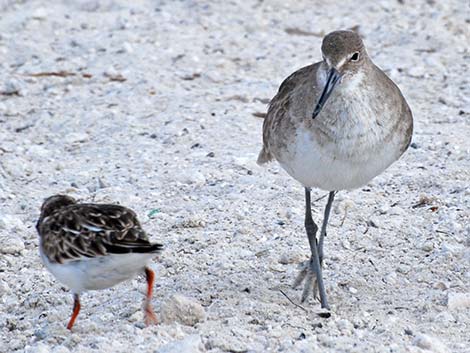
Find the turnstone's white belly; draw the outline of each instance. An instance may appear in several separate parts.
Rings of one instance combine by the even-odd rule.
[[[47,257],[41,254],[43,262],[53,275],[62,283],[68,287],[75,293],[80,293],[87,290],[97,290],[111,287],[132,277],[139,273],[143,272],[147,261],[156,255],[154,254],[147,254],[132,253],[128,254],[114,254],[92,258],[87,258],[80,260],[68,261],[61,264],[50,262]]]

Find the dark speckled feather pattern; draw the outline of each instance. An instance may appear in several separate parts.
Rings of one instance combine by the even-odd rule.
[[[140,253],[149,253],[158,252],[162,249],[162,245],[157,243],[150,243],[147,235],[141,226],[135,213],[131,210],[123,206],[108,204],[75,203],[71,201],[58,204],[56,200],[74,200],[66,196],[56,195],[46,200],[43,205],[41,215],[37,224],[37,229],[41,239],[42,252],[52,262],[58,263],[92,257],[105,256],[109,254]],[[54,201],[55,205],[47,206]]]

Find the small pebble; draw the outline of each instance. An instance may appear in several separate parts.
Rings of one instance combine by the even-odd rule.
[[[379,214],[384,215],[382,214],[387,214],[389,212],[390,208],[388,205],[382,205],[378,210]]]
[[[144,329],[146,326],[144,322],[138,321],[140,322],[137,322],[133,325],[136,325],[134,326],[140,329]]]
[[[427,241],[423,243],[421,247],[422,250],[428,252],[432,251],[434,249],[434,245],[432,241]]]
[[[453,315],[448,311],[444,311],[440,313],[434,318],[434,321],[440,324],[440,325],[447,326],[450,324],[455,323],[455,319]]]
[[[196,215],[193,215],[186,219],[185,219],[178,224],[178,226],[185,228],[203,228],[206,226],[206,222],[200,217]]]
[[[413,341],[413,344],[422,349],[424,349],[430,351],[434,353],[450,353],[446,346],[438,339],[425,334],[418,334]]]
[[[187,336],[181,340],[174,341],[164,345],[155,351],[155,353],[193,353],[204,352],[205,350],[202,343],[200,335],[192,334]]]
[[[322,345],[322,346],[331,348],[335,346],[336,342],[335,338],[332,337],[326,334],[319,334],[317,337],[318,342]]]
[[[425,69],[423,67],[415,65],[416,66],[411,67],[408,71],[409,76],[413,77],[418,78],[424,77],[425,73]]]
[[[100,7],[100,2],[97,0],[84,0],[86,1],[82,1],[78,2],[80,9],[80,10],[88,12],[93,12],[97,11]]]
[[[26,346],[24,350],[25,353],[47,353],[51,352],[48,346],[48,345],[45,344],[41,342],[40,342],[33,346]]]
[[[389,284],[393,284],[397,282],[397,273],[395,272],[391,272],[384,277],[384,281]]]
[[[339,203],[335,206],[334,207],[334,211],[336,214],[340,214],[343,215],[349,211],[350,210],[354,210],[356,206],[356,204],[353,200],[348,198],[344,198],[342,201],[338,202]]]
[[[8,295],[11,291],[10,287],[7,282],[2,279],[1,281],[0,279],[0,297],[1,299],[4,295]]]
[[[447,303],[447,307],[451,310],[470,308],[470,293],[452,293],[452,292],[448,294]]]
[[[70,350],[66,347],[62,345],[58,346],[56,346],[52,351],[52,353],[70,353]]]
[[[46,338],[47,336],[47,331],[45,329],[41,328],[34,331],[34,335],[38,340],[42,340]]]
[[[179,176],[179,180],[184,184],[201,186],[205,184],[206,183],[206,179],[204,175],[201,172],[188,170],[188,171],[184,172]]]
[[[377,218],[373,217],[371,217],[368,222],[368,225],[375,228],[380,228],[380,223]]]
[[[220,336],[214,335],[214,337],[210,337],[206,343],[206,347],[211,351],[224,352],[229,352],[238,353],[249,352],[249,343],[244,340],[240,340],[240,338],[232,335],[228,335]]]
[[[100,177],[98,177],[97,180],[97,188],[100,189],[107,188],[109,186],[108,183],[107,183]]]
[[[42,20],[47,18],[47,13],[46,9],[42,7],[39,7],[35,9],[32,14],[32,18],[39,20]]]
[[[465,249],[465,247],[464,246],[448,244],[449,243],[444,243],[441,245],[440,252],[441,253],[446,256],[453,257],[460,253],[464,253]]]
[[[396,270],[398,273],[407,274],[410,270],[410,266],[403,264],[399,264]]]
[[[199,303],[194,300],[179,294],[175,294],[163,303],[161,307],[161,318],[164,323],[168,323],[177,322],[181,324],[189,326],[193,326],[200,322],[204,321],[206,316],[205,310]]]
[[[13,236],[2,236],[4,237],[0,237],[0,244],[3,244],[0,248],[0,253],[5,254],[17,254],[26,248],[25,247],[24,242],[20,238]]]
[[[19,81],[17,79],[11,78],[5,82],[3,88],[0,89],[0,93],[4,94],[5,95],[24,95],[25,91],[24,92],[23,84]]]
[[[89,135],[85,133],[75,132],[74,133],[70,133],[65,136],[64,139],[67,143],[73,144],[85,142],[89,140]]]
[[[20,218],[14,215],[3,214],[2,216],[0,213],[0,230],[2,229],[6,231],[6,233],[17,232],[21,232],[25,231],[25,226],[23,222],[22,222]]]
[[[287,251],[280,255],[278,262],[281,264],[285,265],[289,264],[298,263],[303,259],[303,255],[299,252],[293,251]]]
[[[354,329],[354,327],[352,323],[348,320],[344,319],[341,319],[337,321],[336,324],[338,328],[341,332],[351,334]]]
[[[434,289],[446,290],[449,289],[449,285],[447,283],[440,281],[433,284],[433,286]]]

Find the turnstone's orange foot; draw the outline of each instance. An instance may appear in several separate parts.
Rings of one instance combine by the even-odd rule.
[[[155,274],[154,273],[150,268],[146,267],[145,270],[146,277],[147,281],[147,295],[144,306],[144,314],[146,327],[147,326],[155,324],[159,324],[156,316],[154,312],[153,311],[151,304],[151,300],[153,295],[153,286]]]
[[[74,303],[73,312],[71,317],[67,326],[67,329],[71,330],[80,311],[81,306],[80,303],[79,296],[78,294],[74,294]]]
[[[161,251],[163,246],[157,243],[150,243],[147,235],[141,227],[136,215],[132,210],[119,205],[105,204],[77,203],[73,198],[63,195],[56,195],[46,199],[41,208],[41,213],[36,226],[40,240],[40,255],[47,269],[62,283],[69,287],[74,295],[74,303],[73,314],[66,328],[72,329],[80,310],[79,294],[88,290],[96,290],[108,288],[133,277],[138,273],[145,272],[147,279],[147,296],[145,308],[145,324],[156,323],[156,317],[151,308],[150,301],[153,293],[154,273],[151,269],[147,267],[147,263]]]
[[[158,320],[157,317],[153,311],[154,310],[150,307],[146,308],[145,309],[144,321],[146,326],[154,325],[158,324]]]

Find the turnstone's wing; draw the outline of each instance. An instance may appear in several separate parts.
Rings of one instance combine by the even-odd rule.
[[[40,221],[37,227],[42,240],[41,245],[44,253],[50,261],[61,263],[65,261],[76,260],[85,257],[95,257],[110,254],[139,253],[148,253],[157,252],[162,249],[162,244],[150,243],[145,232],[141,227],[136,215],[132,210],[118,205],[96,204],[74,204],[61,209]]]

